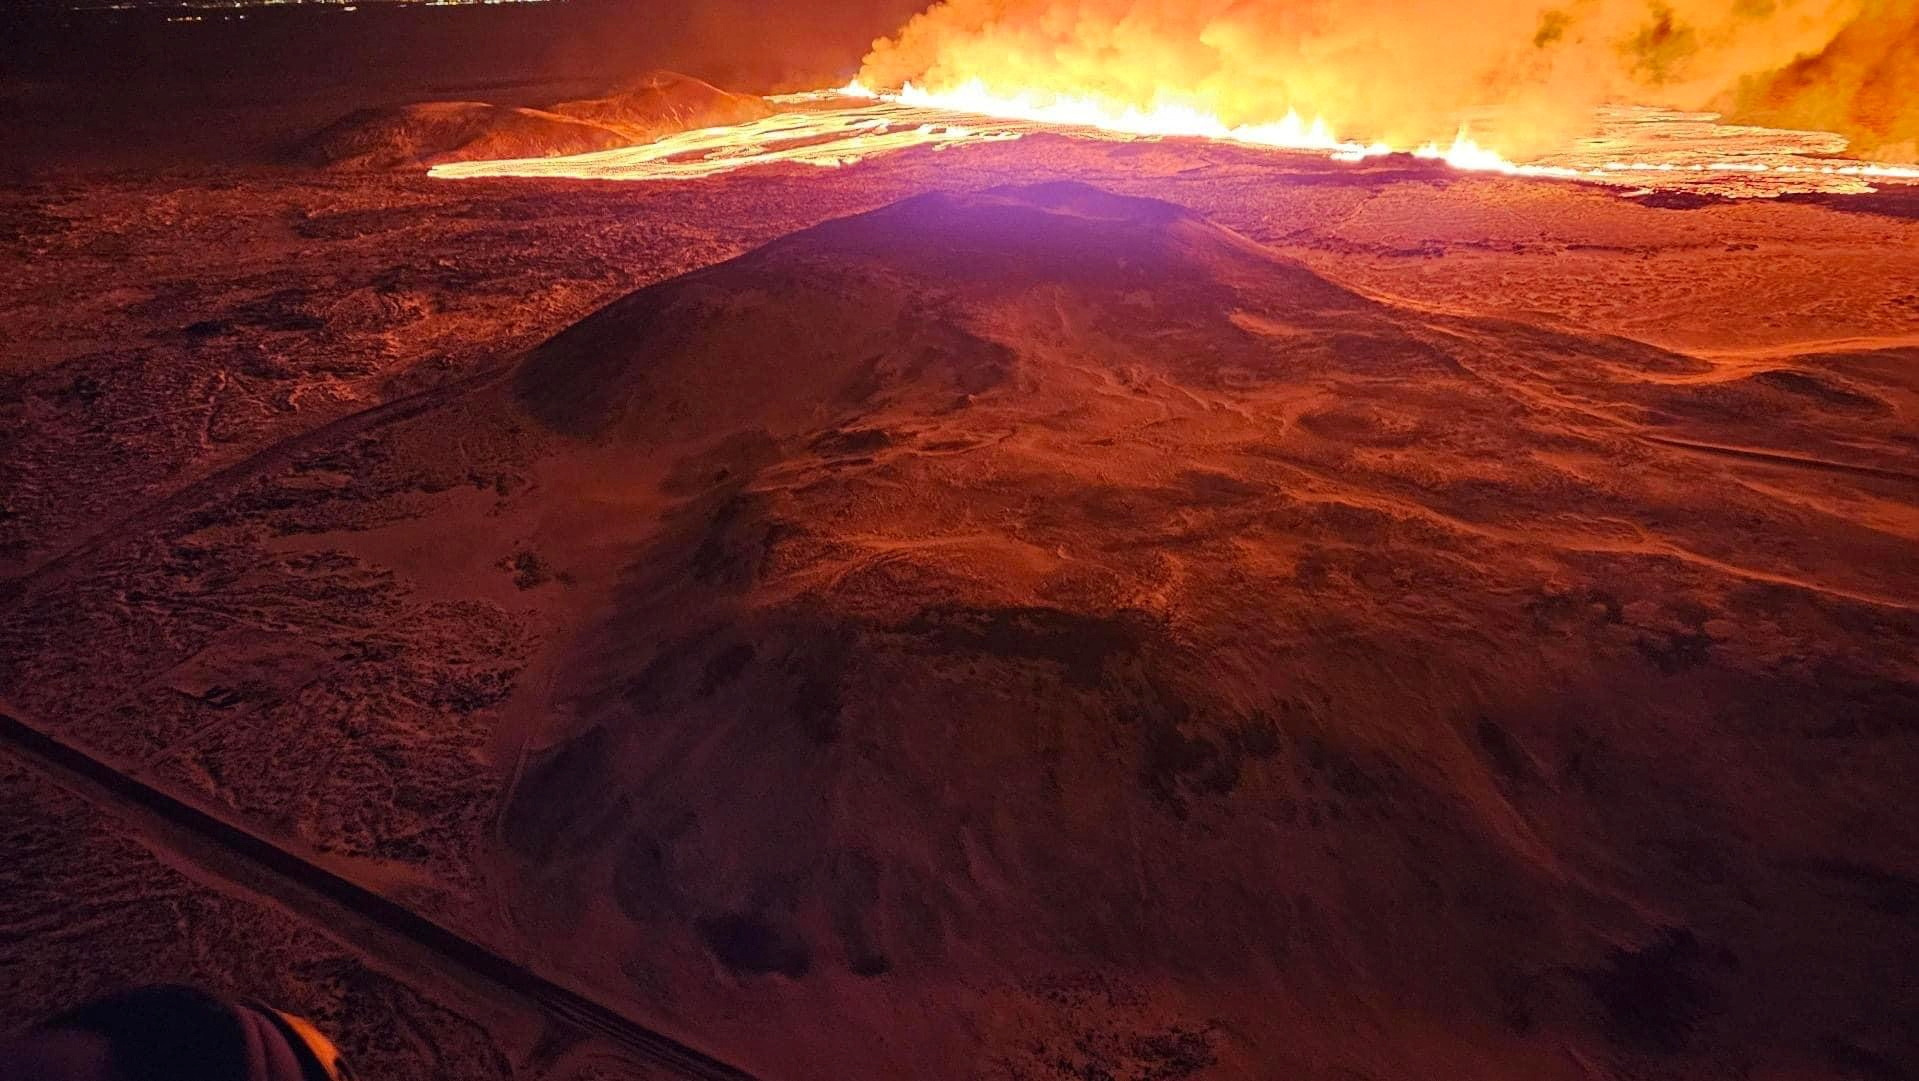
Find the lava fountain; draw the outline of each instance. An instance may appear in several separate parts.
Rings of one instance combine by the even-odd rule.
[[[433,169],[435,177],[544,176],[644,180],[692,179],[746,167],[778,164],[838,167],[918,145],[943,149],[1046,131],[1096,139],[1203,139],[1267,150],[1314,153],[1349,163],[1401,152],[1463,170],[1745,195],[1870,191],[1872,181],[1919,181],[1919,166],[1848,159],[1845,136],[1724,122],[1713,108],[1750,92],[1752,79],[1802,61],[1861,23],[1862,6],[1906,5],[1919,26],[1919,0],[1813,0],[1776,5],[1690,0],[1675,6],[1598,0],[1563,11],[1529,0],[1493,0],[1468,21],[1437,0],[1341,4],[1210,1],[1174,5],[1130,0],[946,0],[874,46],[857,78],[841,88],[775,97],[786,113],[750,124],[683,133],[641,146],[559,158],[449,164]]]

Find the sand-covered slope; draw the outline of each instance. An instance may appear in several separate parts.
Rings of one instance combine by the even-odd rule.
[[[304,688],[283,713],[284,762],[318,777],[291,807],[189,746],[152,772],[337,844],[339,857],[519,956],[768,1077],[1895,1077],[1913,1061],[1919,845],[1909,819],[1919,682],[1919,451],[1911,437],[1919,392],[1912,351],[1694,357],[1607,335],[1424,308],[1356,291],[1167,202],[1050,185],[926,196],[820,226],[618,300],[482,382],[404,400],[283,447],[204,486],[27,584],[15,626],[57,604],[66,639],[8,659],[12,678],[86,697],[84,646],[170,677],[198,702],[275,684]],[[423,761],[384,791],[336,775]],[[75,737],[131,740],[141,721],[124,716]],[[272,640],[230,634],[238,612],[273,620]],[[461,763],[495,761],[497,788],[462,782]],[[355,711],[332,671],[385,697]],[[144,633],[158,609],[196,612],[192,624]],[[344,731],[325,770],[298,753]]]
[[[416,169],[446,162],[569,155],[641,143],[672,132],[737,123],[770,115],[771,107],[760,97],[724,91],[691,77],[668,72],[654,72],[620,85],[604,97],[560,102],[541,109],[462,101],[434,101],[356,111],[301,141],[293,152],[301,161],[332,168]]]
[[[884,1032],[902,1023],[897,999],[936,986],[957,1003],[908,1027],[979,1042],[1007,1060],[1095,1054],[1024,1031],[1027,1012],[1146,1044],[1166,1039],[1264,1076],[1300,1045],[1355,1049],[1302,1017],[1364,1018],[1393,1036],[1383,1058],[1411,1075],[1512,1040],[1569,1041],[1595,1055],[1683,1050],[1810,1064],[1839,1042],[1898,1060],[1913,1053],[1884,935],[1911,946],[1914,929],[1881,895],[1916,868],[1899,795],[1913,751],[1915,615],[1911,375],[1895,357],[1803,369],[1777,361],[1730,370],[1629,342],[1406,311],[1357,295],[1174,208],[1061,184],[981,197],[928,196],[792,237],[739,261],[631,296],[551,342],[519,369],[513,386],[535,418],[620,460],[665,469],[673,503],[556,673],[547,702],[567,737],[530,764],[504,820],[525,877],[529,927],[595,927],[567,964],[619,963],[669,987],[705,953],[748,988],[789,987],[802,1015],[851,1009]],[[1154,1004],[1139,1017],[1085,992],[1106,979]]]

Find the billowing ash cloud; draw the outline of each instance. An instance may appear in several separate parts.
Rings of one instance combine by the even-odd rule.
[[[1730,102],[1743,86],[1746,102],[1769,100],[1764,75],[1828,50],[1862,19],[1912,23],[1915,0],[1121,0],[946,0],[915,17],[895,36],[876,43],[861,72],[868,85],[896,86],[908,80],[939,91],[976,78],[1001,94],[1027,89],[1097,96],[1140,107],[1171,101],[1209,109],[1230,123],[1273,121],[1292,108],[1308,119],[1321,115],[1344,136],[1406,144],[1449,139],[1465,121],[1484,133],[1484,110],[1497,110],[1493,141],[1511,153],[1556,147],[1584,129],[1594,106],[1612,102],[1700,109]],[[1916,54],[1907,50],[1892,66],[1914,67]]]
[[[1835,131],[1846,134],[1860,152],[1886,160],[1919,161],[1919,0],[1879,0],[1867,4],[1864,13],[1838,33],[1822,51],[1795,60],[1781,70],[1748,76],[1718,104],[1738,119],[1773,126]]]

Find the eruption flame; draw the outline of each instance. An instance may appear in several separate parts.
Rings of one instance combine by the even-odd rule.
[[[1794,64],[1796,102],[1807,95],[1803,55],[1840,48],[1856,54],[1861,26],[1910,27],[1919,42],[1919,0],[1576,0],[1561,9],[1541,0],[1476,0],[1471,18],[1462,17],[1453,0],[945,0],[913,19],[895,37],[876,42],[858,78],[840,88],[773,98],[795,111],[740,126],[681,133],[644,146],[564,158],[436,166],[433,176],[553,175],[619,179],[688,179],[753,165],[784,163],[837,167],[898,149],[1014,139],[1041,130],[1112,139],[1198,138],[1268,149],[1311,152],[1350,162],[1400,152],[1470,171],[1659,186],[1702,186],[1730,194],[1776,194],[1792,190],[1862,191],[1869,179],[1919,180],[1919,168],[1844,160],[1841,136],[1720,124],[1707,105],[1751,98],[1767,74]],[[1879,129],[1901,130],[1897,116]]]
[[[1338,137],[1322,117],[1307,123],[1292,109],[1278,122],[1229,125],[1217,115],[1190,104],[1159,101],[1148,109],[1092,98],[1025,90],[1012,95],[997,95],[976,78],[951,91],[936,94],[908,82],[897,92],[876,92],[857,79],[826,94],[895,103],[921,109],[953,112],[1127,136],[1203,138],[1269,148],[1323,152],[1337,161],[1357,161],[1398,152],[1444,163],[1457,170],[1558,178],[1605,178],[1632,173],[1705,172],[1919,179],[1919,169],[1858,163],[1717,160],[1688,162],[1612,161],[1588,165],[1516,162],[1471,137],[1463,125],[1448,143],[1429,142],[1402,150],[1383,142],[1364,143]],[[1824,150],[1836,154],[1845,143],[1839,138]],[[1725,133],[1763,130],[1724,126]],[[1781,147],[1789,155],[1798,147]]]
[[[1200,118],[1224,131],[1259,132],[1289,114],[1315,117],[1327,133],[1405,148],[1445,143],[1477,112],[1498,110],[1502,122],[1487,147],[1521,161],[1563,148],[1583,133],[1596,106],[1623,104],[1702,111],[1723,103],[1744,79],[1780,69],[1829,46],[1850,27],[1919,24],[1919,0],[1475,0],[1464,8],[1454,0],[942,0],[875,45],[864,61],[858,82],[871,87],[915,87],[925,100],[956,108],[990,102],[995,116],[1011,102],[1116,123]],[[1178,134],[1201,134],[1187,123]]]
[[[1386,142],[1362,143],[1337,137],[1324,119],[1316,116],[1309,124],[1290,108],[1279,121],[1230,126],[1217,115],[1192,104],[1157,101],[1148,109],[1080,96],[1024,91],[1007,97],[992,93],[980,79],[970,79],[951,92],[933,93],[908,82],[897,93],[883,94],[869,89],[857,78],[836,92],[845,96],[893,101],[904,105],[1135,136],[1204,138],[1271,148],[1326,152],[1336,160],[1353,161],[1395,152]],[[1477,143],[1462,129],[1446,148],[1430,142],[1410,151],[1419,158],[1443,160],[1455,169],[1538,175],[1574,176],[1577,170],[1520,165]]]
[[[933,93],[907,82],[897,94],[885,95],[886,99],[921,108],[941,109],[1069,127],[1093,128],[1110,132],[1146,136],[1192,136],[1282,148],[1364,153],[1374,149],[1338,140],[1322,118],[1305,123],[1296,111],[1288,111],[1281,120],[1265,124],[1228,126],[1221,118],[1193,105],[1157,102],[1150,109],[1112,104],[1091,98],[1027,91],[1011,96],[994,95],[979,79],[973,79],[946,93]],[[841,90],[851,96],[882,97],[856,80]],[[1375,152],[1387,152],[1382,143]]]

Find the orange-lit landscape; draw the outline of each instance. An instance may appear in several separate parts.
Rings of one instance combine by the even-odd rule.
[[[359,1078],[1125,1081],[1892,1081],[1919,1073],[1919,8],[1910,0],[1319,3],[1315,0],[833,0],[437,5],[357,4],[43,10],[7,46],[0,116],[19,137],[0,190],[0,364],[0,1077],[141,1081],[184,1052],[199,1076],[298,1081],[272,1058],[79,1028],[61,1012],[129,986],[180,983],[291,1015],[286,1046],[336,1046]]]

